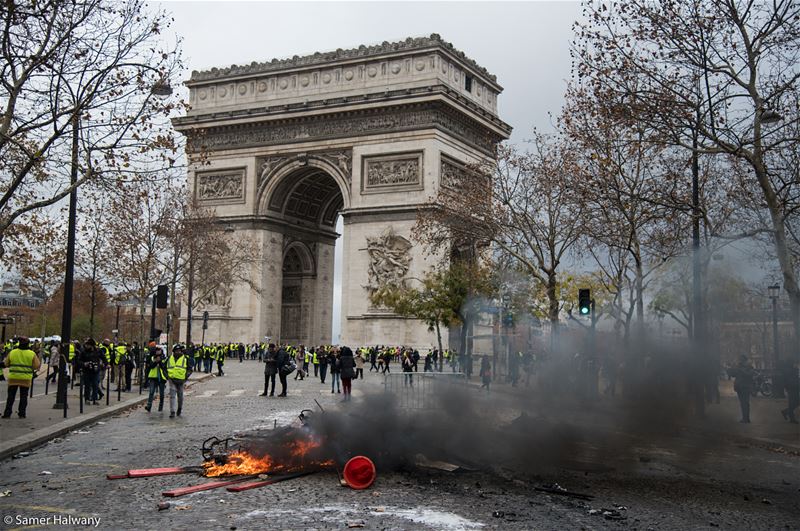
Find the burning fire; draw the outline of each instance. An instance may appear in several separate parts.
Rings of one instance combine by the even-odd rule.
[[[317,441],[309,440],[294,440],[289,444],[291,456],[294,458],[304,459],[308,452],[319,447],[320,445]]]
[[[255,456],[243,450],[232,452],[228,455],[225,463],[220,464],[214,461],[210,461],[203,464],[206,476],[213,477],[235,475],[248,475],[265,474],[275,472],[287,472],[299,470],[311,467],[316,467],[320,468],[333,465],[333,461],[309,460],[308,453],[321,446],[318,441],[295,439],[285,445],[286,459],[280,459],[269,454],[259,457]]]
[[[273,467],[272,459],[267,455],[259,458],[242,451],[231,452],[225,464],[218,464],[212,461],[204,463],[205,471],[205,475],[209,477],[214,477],[226,475],[250,475],[268,473]]]

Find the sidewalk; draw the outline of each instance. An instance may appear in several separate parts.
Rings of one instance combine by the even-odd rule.
[[[84,412],[80,414],[79,385],[68,389],[68,404],[67,419],[63,418],[63,409],[52,409],[56,399],[56,385],[51,384],[46,395],[43,374],[34,381],[34,396],[29,398],[25,419],[17,418],[17,411],[19,400],[18,395],[11,419],[0,419],[0,460],[8,458],[20,452],[28,450],[49,440],[103,419],[117,414],[146,402],[148,394],[146,388],[139,395],[139,387],[134,385],[131,392],[122,392],[118,402],[118,394],[112,390],[117,388],[113,382],[110,386],[112,392],[108,396],[109,400],[106,406],[106,396],[96,405],[84,404]],[[190,386],[214,377],[213,375],[200,372],[191,375],[186,385]],[[3,382],[0,386],[0,404],[5,407],[7,385]]]

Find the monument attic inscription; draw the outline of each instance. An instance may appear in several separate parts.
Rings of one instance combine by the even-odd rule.
[[[285,59],[192,73],[189,82],[191,110],[174,123],[187,137],[189,189],[227,231],[253,240],[261,249],[262,261],[253,267],[250,282],[239,282],[205,301],[193,319],[207,309],[210,315],[206,341],[262,341],[267,336],[276,341],[313,345],[331,342],[335,240],[342,236],[341,344],[403,344],[426,348],[435,342],[425,324],[373,308],[368,295],[381,284],[412,283],[443,258],[427,256],[410,238],[418,208],[431,200],[448,176],[490,158],[495,144],[509,136],[511,128],[497,116],[497,98],[502,90],[495,77],[435,33],[426,37]],[[338,216],[343,217],[343,234],[335,232]]]

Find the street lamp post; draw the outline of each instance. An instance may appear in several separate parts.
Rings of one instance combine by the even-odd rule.
[[[773,338],[773,358],[772,362],[773,368],[777,367],[780,358],[779,349],[778,322],[777,307],[777,302],[779,297],[780,285],[775,284],[768,287],[769,298],[772,300]]]
[[[768,285],[768,295],[772,302],[772,325],[773,345],[772,368],[775,375],[779,374],[778,370],[780,358],[778,327],[778,315],[777,304],[780,294],[780,284]],[[776,398],[784,398],[782,382],[777,382],[773,376],[773,396]]]
[[[63,415],[66,419],[68,406],[67,401],[67,363],[69,363],[69,349],[72,321],[73,284],[74,276],[76,228],[77,193],[79,149],[80,108],[75,108],[71,117],[72,125],[72,136],[70,170],[70,185],[72,189],[69,196],[68,231],[62,315],[61,340],[61,360],[59,367],[58,384],[54,409],[63,409]],[[151,94],[157,97],[167,97],[172,93],[172,89],[167,80],[162,76],[151,88]],[[75,378],[74,372],[71,377]]]
[[[79,116],[77,108],[72,116],[72,144],[70,178],[70,184],[72,188],[69,198],[68,232],[65,276],[63,294],[63,301],[60,354],[61,358],[59,365],[59,370],[56,399],[53,409],[63,409],[63,417],[67,418],[67,365],[69,361],[69,350],[71,331],[74,270],[75,254],[76,226],[77,192],[78,157],[79,143]],[[75,373],[71,376],[75,379]]]

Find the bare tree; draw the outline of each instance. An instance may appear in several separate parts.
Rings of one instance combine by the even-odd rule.
[[[165,283],[170,277],[170,271],[167,266],[170,262],[173,240],[169,229],[173,224],[173,218],[180,205],[182,189],[165,184],[158,188],[149,187],[146,182],[122,184],[119,194],[110,196],[105,221],[105,231],[108,236],[108,273],[112,283],[137,300],[140,312],[140,337],[144,338],[144,319],[146,304],[158,285]]]
[[[607,288],[615,295],[612,306],[613,312],[628,339],[632,314],[635,309],[636,322],[641,333],[644,326],[644,292],[654,272],[669,258],[681,251],[682,233],[689,224],[680,211],[661,198],[674,196],[676,183],[665,145],[651,141],[651,132],[643,123],[617,119],[614,108],[585,90],[574,86],[568,93],[566,106],[563,113],[565,129],[578,147],[584,172],[574,185],[584,213],[585,248],[607,278]],[[623,290],[629,290],[633,304],[629,312],[625,309]]]
[[[59,286],[63,283],[64,259],[66,243],[66,226],[62,215],[57,211],[39,211],[30,213],[22,217],[23,222],[14,227],[15,235],[9,248],[12,263],[25,284],[39,294],[43,300],[39,308],[41,324],[40,336],[44,337],[47,325],[46,304]]]
[[[172,21],[166,12],[146,9],[142,1],[79,0],[70,2],[51,0],[39,2],[4,2],[0,20],[0,163],[0,257],[10,227],[24,214],[56,203],[77,187],[89,182],[112,184],[121,179],[150,177],[160,169],[175,162],[177,149],[168,118],[179,104],[173,99],[161,100],[155,95],[165,93],[171,81],[179,74],[181,63],[178,45],[164,46],[161,33]],[[72,160],[75,149],[79,150],[77,178],[71,180]]]
[[[579,173],[574,152],[562,138],[551,138],[535,133],[531,151],[522,153],[511,147],[500,146],[493,165],[481,168],[477,171],[462,171],[443,176],[442,190],[428,208],[424,209],[418,218],[417,233],[420,239],[441,249],[454,243],[475,242],[494,245],[500,252],[508,255],[522,270],[545,286],[548,303],[547,315],[557,336],[560,305],[557,287],[559,271],[563,257],[573,248],[581,233],[580,210],[575,199],[572,183]]]
[[[791,303],[796,339],[795,344],[800,346],[800,287],[789,247],[785,200],[773,179],[776,169],[771,154],[797,142],[798,108],[783,107],[797,92],[800,75],[800,4],[791,0],[760,2],[752,0],[700,0],[657,2],[631,0],[624,2],[586,3],[587,19],[576,27],[577,38],[574,48],[576,78],[605,100],[616,103],[620,110],[658,132],[661,142],[682,147],[700,155],[727,155],[741,162],[750,177],[745,184],[758,192],[760,206],[767,214],[768,225],[758,229],[769,231]],[[783,114],[780,125],[771,124],[780,117],[776,113]]]
[[[76,266],[80,275],[89,281],[90,312],[89,321],[89,336],[94,338],[96,310],[98,306],[98,288],[106,283],[108,275],[107,274],[112,257],[108,250],[109,238],[106,228],[106,220],[109,215],[108,210],[110,206],[107,201],[107,194],[92,193],[85,197],[80,211],[77,244]]]

